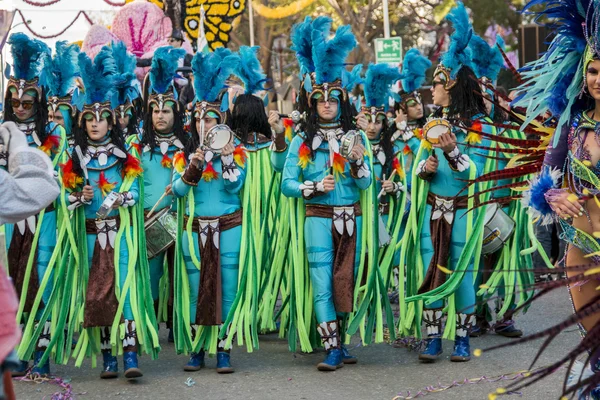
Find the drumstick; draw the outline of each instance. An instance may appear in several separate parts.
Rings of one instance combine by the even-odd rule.
[[[379,200],[384,194],[385,193],[385,189],[382,188],[379,194],[378,195],[377,199]],[[392,180],[394,176],[395,176],[397,171],[394,169],[392,173],[391,173],[389,178],[388,179],[388,180]],[[385,174],[384,176],[384,181],[385,179]]]
[[[165,191],[147,215],[147,217],[150,217],[158,206],[161,201],[167,196],[167,192]]]

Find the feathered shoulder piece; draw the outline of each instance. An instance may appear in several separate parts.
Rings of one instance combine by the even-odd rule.
[[[484,39],[477,35],[474,35],[469,44],[472,54],[472,61],[471,66],[477,78],[481,80],[485,79],[490,82],[496,82],[500,72],[504,67],[504,59],[500,49],[497,45],[490,46]]]
[[[117,75],[117,71],[116,64],[112,55],[112,51],[108,46],[104,46],[96,56],[93,61],[84,53],[80,52],[78,56],[78,63],[84,87],[84,92],[77,106],[81,112],[79,116],[79,125],[87,114],[91,114],[98,119],[113,116],[113,109],[118,106],[117,93],[115,86]]]
[[[259,48],[258,46],[251,47],[245,46],[241,46],[239,50],[239,55],[240,59],[236,69],[235,69],[234,74],[241,79],[244,84],[246,94],[254,94],[264,89],[263,85],[266,80],[266,75],[263,70],[257,55]]]
[[[46,88],[48,97],[56,97],[63,98],[71,95],[77,87],[77,82],[80,76],[78,62],[79,47],[75,44],[69,44],[65,41],[60,41],[56,43],[55,49],[56,53],[52,59],[44,65],[44,71],[43,75],[46,81],[40,83]]]
[[[420,53],[418,49],[412,48],[406,52],[403,60],[402,71],[402,86],[404,91],[408,93],[414,92],[421,88],[426,78],[426,72],[432,65],[431,61]]]
[[[46,44],[36,39],[32,39],[22,33],[14,33],[9,38],[8,42],[13,60],[12,70],[8,67],[6,71],[6,76],[9,80],[7,90],[16,90],[20,98],[26,91],[34,91],[37,95],[38,99],[41,100],[41,89],[38,82],[45,79],[39,79],[42,74],[45,64],[51,61],[51,50]]]
[[[450,43],[447,51],[441,56],[440,63],[435,74],[441,73],[445,76],[447,84],[446,87],[448,89],[453,86],[458,73],[463,66],[469,66],[472,54],[469,47],[469,43],[473,34],[473,30],[469,18],[466,8],[462,2],[458,2],[456,7],[452,9],[446,18],[453,25],[454,31],[450,37]]]
[[[534,15],[539,24],[556,33],[547,51],[537,60],[526,65],[520,71],[525,83],[517,89],[523,95],[515,100],[515,106],[527,106],[528,114],[525,124],[529,123],[536,117],[549,111],[558,121],[556,132],[561,132],[562,127],[567,124],[573,113],[577,111],[572,109],[585,85],[584,79],[588,61],[600,55],[600,35],[598,21],[600,14],[597,0],[531,0],[525,6],[523,11]],[[558,140],[559,134],[554,139]]]
[[[214,102],[218,100],[221,92],[226,86],[226,81],[234,72],[240,62],[240,58],[237,54],[222,52],[213,52],[205,53],[199,52],[194,55],[192,62],[192,69],[194,76],[194,89],[197,102],[205,101],[210,102]]]
[[[136,63],[136,59],[134,55],[128,52],[127,48],[124,42],[119,41],[117,42],[113,42],[111,48],[117,71],[116,82],[116,86],[118,93],[118,102],[120,106],[131,102],[140,97],[140,86],[135,74]]]
[[[342,78],[342,74],[345,68],[345,61],[351,51],[356,47],[357,43],[354,35],[351,31],[350,26],[342,26],[337,29],[332,38],[330,32],[332,21],[330,17],[317,17],[313,23],[311,35],[312,41],[312,56],[315,67],[315,81],[318,86],[324,83],[331,83]]]
[[[365,75],[364,86],[364,92],[367,108],[372,107],[383,107],[385,111],[389,104],[389,98],[393,96],[391,89],[392,85],[401,78],[400,72],[398,68],[385,64],[370,64]]]
[[[164,94],[173,89],[173,80],[176,75],[176,71],[179,67],[179,60],[185,56],[185,50],[182,48],[175,48],[171,46],[164,46],[157,49],[154,53],[149,74],[150,91],[159,94]]]
[[[295,52],[299,63],[301,77],[307,74],[313,73],[315,71],[315,67],[312,54],[312,20],[310,16],[307,16],[304,21],[293,26],[290,37],[292,44],[290,48]]]

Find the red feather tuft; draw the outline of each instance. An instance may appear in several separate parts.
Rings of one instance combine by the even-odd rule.
[[[212,161],[207,163],[202,174],[202,179],[207,182],[209,182],[213,180],[218,178],[219,174],[218,173],[214,168]]]
[[[123,173],[124,178],[135,178],[141,175],[143,171],[140,161],[135,157],[130,154],[127,154],[127,158],[124,164]]]
[[[73,170],[73,160],[69,159],[66,163],[60,164],[62,176],[62,182],[64,187],[68,189],[72,190],[79,186],[79,185],[83,184],[83,177],[76,174]]]

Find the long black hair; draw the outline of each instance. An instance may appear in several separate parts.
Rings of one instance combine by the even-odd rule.
[[[82,119],[82,125],[75,124],[73,132],[74,142],[74,146],[80,146],[82,153],[85,154],[89,145],[88,139],[89,139],[85,125],[85,119]],[[115,123],[111,120],[109,120],[110,125],[108,135],[114,145],[125,153],[127,152],[123,136],[123,131],[118,127],[118,123]],[[78,157],[76,152],[73,152],[72,156],[73,162],[73,172],[80,176],[83,176],[83,171]],[[120,168],[125,164],[125,159],[120,159]]]
[[[248,134],[253,133],[262,134],[268,138],[271,138],[271,128],[268,122],[268,118],[264,108],[264,104],[261,99],[251,94],[241,94],[235,99],[230,121],[230,127],[238,138],[244,145],[248,144]]]
[[[314,158],[314,153],[312,149],[312,143],[313,139],[320,127],[317,109],[317,101],[313,100],[308,107],[307,118],[304,131],[305,137],[305,142],[311,151],[312,158]],[[341,129],[345,132],[353,130],[357,130],[355,119],[357,113],[355,109],[351,104],[348,98],[340,98],[338,104],[339,108],[338,112],[340,116],[339,121]]]
[[[153,157],[155,146],[156,148],[156,135],[157,135],[152,122],[153,107],[146,107],[143,123],[142,137],[141,141],[142,149],[147,145],[150,149],[150,157]],[[173,131],[176,137],[184,144],[189,140],[184,130],[184,120],[182,111],[184,106],[177,101],[177,104],[173,105],[172,109],[174,114],[174,118]],[[177,107],[179,107],[179,111],[177,111]]]
[[[389,177],[392,171],[393,167],[392,163],[395,155],[392,141],[392,137],[395,131],[395,126],[389,124],[388,119],[384,117],[382,129],[380,137],[380,145],[384,152],[386,159],[386,165],[382,166],[385,174]]]
[[[192,154],[196,151],[200,145],[200,140],[198,131],[196,125],[196,118],[192,115],[190,130],[191,134],[187,141],[182,143],[186,144],[185,145],[184,152],[186,157]],[[226,121],[231,121],[231,115],[228,109],[225,117]],[[221,124],[222,123],[219,117],[217,124]]]
[[[34,101],[33,106],[35,109],[33,116],[33,122],[35,122],[35,131],[41,143],[44,143],[50,133],[46,134],[46,126],[48,122],[48,106],[44,87],[42,85],[41,90],[41,102],[38,98],[37,93],[34,97]],[[11,104],[12,94],[11,90],[7,90],[5,95],[4,106],[5,104],[4,121],[11,121],[17,123],[24,121],[18,121]]]
[[[456,83],[449,91],[450,98],[449,113],[450,118],[458,116],[463,120],[469,120],[478,115],[487,115],[486,109],[480,84],[471,68],[464,65],[459,71],[456,78]],[[434,116],[438,117],[442,115],[442,106],[434,112]]]

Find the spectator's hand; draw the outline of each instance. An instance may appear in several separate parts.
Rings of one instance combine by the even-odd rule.
[[[25,133],[19,130],[17,126],[14,122],[8,121],[10,122],[4,122],[0,127],[0,137],[4,144],[5,153],[14,154],[20,150],[28,147],[27,139]]]

